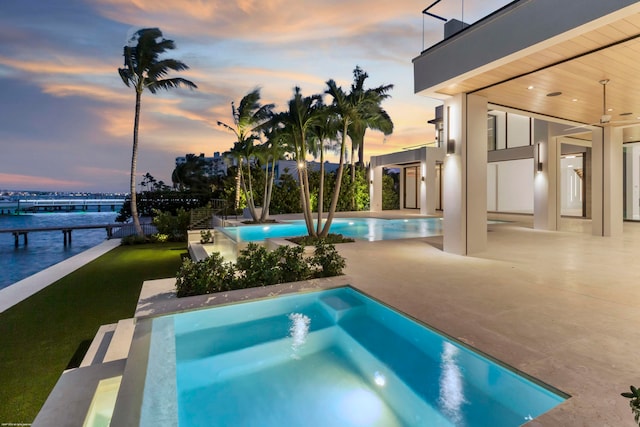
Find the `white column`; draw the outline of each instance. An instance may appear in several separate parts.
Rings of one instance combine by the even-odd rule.
[[[600,131],[592,131],[593,174],[592,197],[593,202],[592,217],[592,230],[594,235],[605,236],[618,236],[622,234],[623,228],[623,202],[622,179],[622,152],[623,134],[621,128],[607,127]]]
[[[626,174],[624,178],[626,182],[626,193],[625,197],[626,209],[626,215],[627,219],[640,219],[640,206],[639,202],[640,198],[640,147],[635,145],[631,145],[626,148],[625,168]]]
[[[487,238],[487,99],[479,96],[462,94],[448,99],[444,105],[445,143],[455,144],[455,152],[447,155],[444,164],[444,192],[443,196],[444,210],[444,229],[443,244],[446,252],[464,255],[472,254],[486,250]]]
[[[548,122],[536,119],[533,126],[534,156],[534,228],[545,230],[557,230],[560,217],[560,207],[558,186],[559,182],[560,145],[555,138],[550,137],[549,126]],[[539,170],[539,162],[541,165],[541,170]]]
[[[421,160],[419,169],[420,173],[419,186],[420,213],[422,215],[427,215],[429,212],[429,208],[428,195],[431,192],[429,187],[433,185],[429,179],[436,180],[430,176],[427,164],[427,159],[425,158]]]
[[[383,181],[383,167],[379,166],[370,169],[369,174],[370,208],[370,212],[382,212],[382,203]]]

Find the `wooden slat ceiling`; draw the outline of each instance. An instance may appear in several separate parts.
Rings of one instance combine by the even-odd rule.
[[[606,114],[611,115],[612,126],[629,126],[631,122],[640,123],[640,14],[634,14],[618,21],[545,48],[522,58],[506,63],[457,83],[454,87],[442,87],[437,92],[449,95],[463,92],[474,93],[487,97],[490,103],[588,124],[598,124],[603,111],[603,89],[599,81],[609,79],[606,89]],[[632,139],[630,130],[625,130],[625,139]],[[562,92],[557,96],[546,96],[554,92]],[[635,140],[640,141],[640,130]]]

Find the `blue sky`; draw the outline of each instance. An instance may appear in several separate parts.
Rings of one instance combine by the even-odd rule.
[[[116,70],[122,66],[122,49],[132,32],[145,27],[159,27],[167,38],[174,40],[178,48],[169,55],[186,63],[191,69],[179,74],[199,85],[197,90],[180,89],[156,94],[143,94],[138,172],[140,176],[147,172],[169,184],[176,157],[189,153],[212,155],[216,151],[228,151],[234,138],[215,124],[218,120],[231,122],[230,104],[256,87],[261,87],[263,102],[276,104],[276,110],[283,109],[297,84],[305,95],[324,92],[325,82],[331,77],[348,90],[356,64],[369,73],[368,87],[394,83],[392,97],[383,104],[395,122],[394,134],[388,137],[369,131],[365,140],[366,156],[393,151],[433,140],[433,130],[427,123],[437,102],[414,94],[412,60],[422,49],[442,39],[443,23],[420,13],[432,1],[332,0],[318,1],[288,0],[2,0],[0,10],[0,189],[125,192],[128,188],[133,123],[134,91],[124,86]],[[472,22],[509,2],[504,0],[443,0],[433,11],[443,16]]]

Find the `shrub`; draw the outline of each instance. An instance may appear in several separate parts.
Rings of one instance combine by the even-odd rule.
[[[199,232],[201,237],[200,242],[203,244],[209,243],[213,243],[213,236],[210,230],[203,230]]]
[[[187,230],[189,226],[191,218],[190,212],[187,211],[183,208],[178,208],[175,215],[167,211],[165,212],[161,212],[157,210],[154,210],[154,217],[152,221],[156,228],[159,234],[166,234],[171,241],[186,241],[187,235]]]
[[[154,242],[160,243],[164,243],[169,241],[169,236],[165,234],[158,233],[151,235],[151,240]]]
[[[632,413],[634,417],[635,422],[640,426],[640,390],[633,386],[630,386],[630,392],[624,392],[620,395],[631,400],[629,402],[631,409]]]
[[[315,250],[314,255],[311,259],[311,264],[316,267],[314,277],[328,277],[341,275],[342,271],[346,264],[344,258],[339,254],[334,245],[325,243],[324,241],[319,241],[315,246]]]
[[[148,243],[148,238],[145,236],[140,236],[136,234],[126,236],[121,239],[121,244],[124,245],[135,245]]]
[[[233,264],[229,262],[225,262],[222,256],[218,253],[214,253],[205,260],[195,262],[186,258],[177,274],[176,288],[178,297],[192,296],[224,291],[235,289],[235,270]]]
[[[280,282],[282,283],[299,281],[307,279],[312,276],[311,266],[307,259],[304,256],[304,246],[279,246],[274,252],[278,262],[278,266],[280,273]]]
[[[330,244],[349,243],[354,242],[354,239],[345,237],[341,234],[329,233],[326,238],[320,238],[307,235],[308,236],[303,236],[295,237],[287,239],[288,240],[302,246],[315,246],[319,242],[323,242],[326,244]]]
[[[327,277],[341,274],[346,262],[336,250],[334,245],[321,242],[316,245],[315,254],[311,259],[304,256],[304,248],[300,246],[281,246],[270,253],[265,247],[251,242],[245,249],[240,252],[235,265],[229,262],[225,263],[220,253],[213,253],[209,258],[196,262],[186,258],[177,274],[176,288],[178,297],[192,296],[245,288],[271,285],[279,283],[300,281],[315,277]]]
[[[249,243],[245,249],[241,250],[236,262],[236,268],[239,272],[238,279],[239,288],[255,287],[275,284],[280,282],[280,273],[277,267],[278,259],[275,251],[270,252],[263,246],[253,243]]]

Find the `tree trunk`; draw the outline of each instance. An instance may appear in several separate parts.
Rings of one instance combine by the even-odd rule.
[[[338,170],[337,169],[336,183],[329,210],[326,221],[324,225],[321,233],[318,237],[325,237],[329,234],[329,230],[334,216],[338,201],[341,187],[341,184],[344,166],[344,157],[346,146],[346,138],[348,126],[348,122],[345,121],[344,128],[342,134],[342,139],[340,153],[340,158]]]
[[[235,207],[236,212],[239,208],[240,199],[241,181],[241,176],[242,158],[238,158],[238,165],[236,177],[236,190]]]
[[[324,151],[321,145],[320,152],[320,173],[318,201],[318,210],[317,223],[316,230],[317,234],[320,234],[322,230],[323,199],[324,197]]]
[[[298,171],[300,190],[300,194],[301,206],[303,213],[307,230],[309,236],[317,236],[314,229],[309,207],[310,200],[307,196],[308,192],[306,191],[305,186],[304,172],[303,168],[298,167]]]
[[[355,193],[354,189],[355,177],[355,157],[354,152],[355,154],[354,145],[354,141],[352,141],[351,150],[351,165],[350,163],[351,171],[351,211],[355,211],[356,210],[355,201]]]
[[[276,161],[275,156],[272,160],[271,174],[269,174],[269,162],[267,159],[267,175],[265,181],[265,194],[263,198],[263,204],[260,222],[263,223],[266,221],[269,215],[269,208],[272,194],[272,190],[274,182],[275,176],[275,165]]]
[[[244,178],[244,173],[241,173],[240,176],[241,186],[245,196],[252,220],[257,223],[258,219],[256,214],[252,191],[251,178],[250,174],[251,174],[249,162],[247,163],[249,170],[248,174],[249,182],[249,188],[247,189],[246,181]]]
[[[364,138],[360,143],[358,149],[358,166],[364,168]]]
[[[136,97],[134,123],[133,142],[130,178],[130,184],[131,204],[130,206],[132,218],[137,235],[143,237],[144,233],[140,224],[138,212],[137,208],[136,179],[137,155],[138,151],[138,136],[139,122],[141,98],[141,91],[136,89]]]

